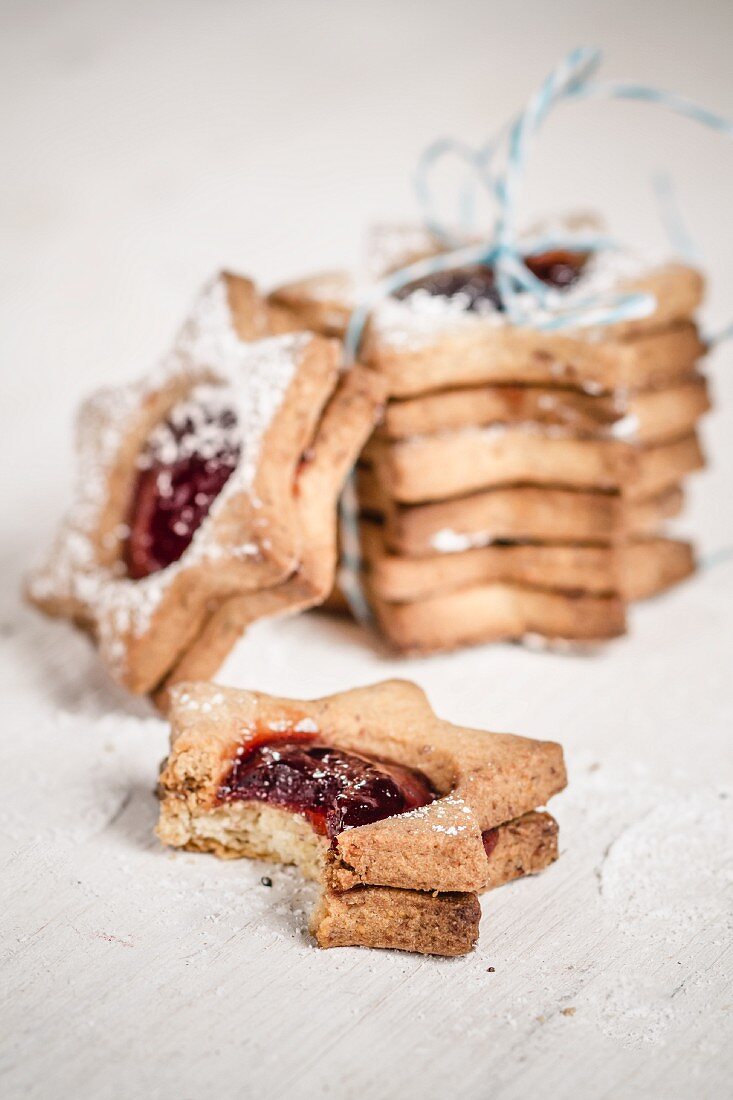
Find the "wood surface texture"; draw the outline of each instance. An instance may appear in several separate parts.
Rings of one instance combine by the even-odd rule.
[[[312,1100],[487,1100],[710,1100],[728,1095],[733,1074],[731,953],[733,556],[733,352],[724,345],[708,364],[716,410],[702,428],[712,467],[691,482],[689,504],[674,533],[699,541],[703,573],[669,594],[633,609],[631,635],[586,658],[496,645],[429,659],[394,660],[349,624],[315,614],[255,628],[231,654],[220,682],[296,697],[317,696],[398,675],[424,686],[437,713],[455,722],[562,741],[570,785],[550,806],[560,825],[560,860],[544,873],[485,895],[479,948],[467,958],[444,960],[357,949],[317,950],[305,930],[312,893],[291,872],[164,850],[156,840],[154,784],[168,738],[164,722],[110,686],[86,640],[19,605],[20,578],[49,537],[70,494],[72,410],[91,389],[136,376],[160,355],[200,284],[224,264],[269,284],[355,260],[364,226],[376,216],[413,217],[410,174],[421,147],[441,132],[480,141],[513,114],[555,62],[577,41],[605,46],[609,78],[629,76],[672,87],[733,116],[729,52],[733,12],[723,3],[567,4],[468,2],[356,6],[324,2],[127,4],[120,0],[7,1],[0,12],[0,124],[4,138],[1,326],[3,467],[0,591],[0,849],[2,873],[0,988],[0,1091],[7,1100]],[[571,106],[543,135],[527,197],[527,216],[567,202],[604,209],[615,233],[659,251],[664,242],[647,180],[661,163],[680,179],[680,202],[711,274],[710,322],[726,324],[733,295],[729,143],[647,106]]]

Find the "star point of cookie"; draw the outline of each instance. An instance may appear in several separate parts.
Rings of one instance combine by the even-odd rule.
[[[161,812],[157,832],[163,843],[231,858],[246,856],[295,865],[322,885],[322,903],[311,923],[317,941],[325,946],[348,942],[450,954],[470,950],[478,930],[477,893],[545,867],[557,857],[557,827],[552,818],[537,810],[566,785],[562,750],[557,744],[459,727],[436,718],[422,690],[407,681],[390,681],[311,701],[284,699],[202,683],[181,683],[171,690],[171,751],[160,777]],[[389,914],[402,913],[409,932],[397,928]],[[425,938],[418,929],[432,920],[433,933]]]
[[[225,272],[207,285],[180,331],[170,352],[145,377],[128,385],[101,390],[82,407],[78,427],[78,478],[76,498],[45,564],[29,578],[28,597],[46,612],[72,619],[93,634],[107,668],[126,686],[136,692],[153,691],[199,634],[215,605],[244,593],[270,588],[295,571],[303,556],[303,531],[298,512],[297,487],[303,460],[318,433],[319,421],[338,383],[341,354],[337,342],[306,332],[267,336],[268,309],[251,282]]]

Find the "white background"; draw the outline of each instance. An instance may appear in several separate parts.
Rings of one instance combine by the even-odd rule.
[[[155,773],[166,743],[166,727],[109,686],[84,641],[19,607],[22,570],[45,542],[69,494],[73,408],[88,389],[135,375],[161,351],[201,282],[223,264],[267,282],[357,260],[364,226],[373,219],[414,217],[411,172],[423,144],[442,132],[479,142],[512,114],[565,51],[581,42],[605,47],[608,76],[629,76],[677,89],[733,117],[732,8],[724,2],[508,3],[452,1],[418,3],[1,1],[0,6],[0,114],[3,142],[0,278],[0,362],[2,366],[2,799],[4,872],[2,997],[5,1093],[14,1097],[444,1097],[713,1097],[729,1090],[731,1070],[731,766],[731,495],[731,350],[721,347],[709,363],[719,408],[703,433],[713,467],[693,484],[683,529],[696,534],[707,569],[691,583],[635,612],[632,636],[589,660],[494,647],[426,661],[387,661],[355,629],[314,616],[254,630],[230,658],[221,681],[287,694],[311,696],[396,674],[425,685],[438,712],[455,721],[563,741],[572,783],[553,807],[561,822],[562,860],[546,874],[486,897],[480,949],[466,960],[442,961],[358,950],[317,952],[302,931],[309,896],[291,875],[275,871],[272,891],[258,884],[262,869],[162,851],[153,838]],[[546,128],[530,168],[526,214],[583,206],[601,209],[618,235],[654,250],[665,245],[648,179],[655,168],[668,167],[712,281],[706,320],[713,326],[733,319],[733,143],[650,107],[593,103],[565,108]]]

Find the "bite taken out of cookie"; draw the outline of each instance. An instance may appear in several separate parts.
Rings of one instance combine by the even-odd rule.
[[[320,898],[311,918],[311,931],[320,946],[362,945],[448,955],[465,954],[476,942],[480,917],[479,894],[523,875],[535,873],[557,859],[557,824],[541,807],[566,784],[562,750],[558,744],[458,727],[436,717],[422,691],[411,682],[390,681],[311,701],[285,699],[203,683],[180,684],[171,692],[171,752],[161,771],[158,837],[167,845],[229,858],[255,858],[298,867],[304,876],[321,884]]]

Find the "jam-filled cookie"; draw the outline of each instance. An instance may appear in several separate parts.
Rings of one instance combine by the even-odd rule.
[[[376,419],[380,386],[363,369],[339,389],[341,354],[338,343],[307,332],[264,337],[270,323],[268,309],[250,281],[223,274],[205,288],[169,353],[153,371],[135,383],[98,392],[82,407],[78,429],[78,482],[75,502],[44,565],[32,576],[28,588],[31,600],[48,613],[69,617],[90,631],[110,672],[133,692],[148,692],[158,688],[223,604],[242,595],[268,590],[294,576],[310,553],[299,488],[310,462],[320,462],[322,426],[338,408],[349,424],[336,449],[327,441],[336,472],[331,483],[320,482],[315,493],[323,540],[335,525],[337,487]]]
[[[170,688],[179,681],[207,679],[214,675],[235,642],[252,622],[260,618],[294,613],[324,602],[332,590],[338,562],[337,512],[339,495],[361,445],[373,426],[381,408],[383,388],[380,378],[370,371],[356,365],[343,375],[322,414],[312,443],[301,460],[295,487],[295,509],[301,549],[296,567],[277,584],[231,596],[213,607],[200,633],[169,673],[154,699],[161,709],[167,709]]]
[[[657,306],[648,317],[595,328],[547,332],[540,327],[512,324],[507,319],[493,289],[474,295],[475,272],[462,270],[444,273],[402,289],[398,301],[387,299],[373,313],[361,357],[386,375],[391,397],[402,398],[441,389],[482,384],[507,384],[568,386],[591,394],[611,393],[623,387],[643,389],[673,385],[690,374],[706,349],[691,318],[701,303],[704,282],[696,270],[674,262],[655,268],[633,268],[633,274],[617,276],[618,261],[602,254],[592,258],[579,254],[583,261],[575,277],[556,284],[551,256],[542,253],[534,258],[547,272],[544,280],[562,296],[566,305],[598,288],[651,294]],[[431,299],[446,304],[446,308],[431,305]],[[453,276],[451,287],[445,287],[446,276]]]
[[[645,265],[628,253],[590,255],[580,250],[574,253],[540,252],[527,257],[529,267],[547,286],[563,297],[566,305],[598,291],[637,292],[651,295],[657,306],[644,317],[601,326],[549,332],[532,325],[513,324],[506,318],[490,264],[440,272],[406,285],[377,302],[371,314],[360,356],[387,378],[390,397],[401,399],[459,387],[499,385],[563,386],[592,395],[674,386],[691,375],[706,350],[693,319],[702,299],[704,284],[699,271],[682,264]],[[346,317],[358,297],[354,282],[344,273],[308,278],[276,289],[269,298],[273,303],[288,303],[292,327],[305,317],[312,328],[319,328],[317,303],[323,301],[326,285],[331,319],[339,308]],[[323,331],[338,331],[333,323]]]
[[[557,856],[556,826],[548,815],[533,812],[566,785],[562,751],[557,744],[464,729],[436,718],[420,688],[406,682],[393,681],[305,703],[204,684],[180,684],[171,692],[171,753],[161,773],[159,837],[165,844],[232,857],[260,858],[295,865],[322,884],[325,894],[311,924],[317,940],[325,946],[348,942],[450,954],[468,951],[476,939],[479,915],[476,893],[542,867]],[[388,913],[402,913],[405,923],[389,923]]]

